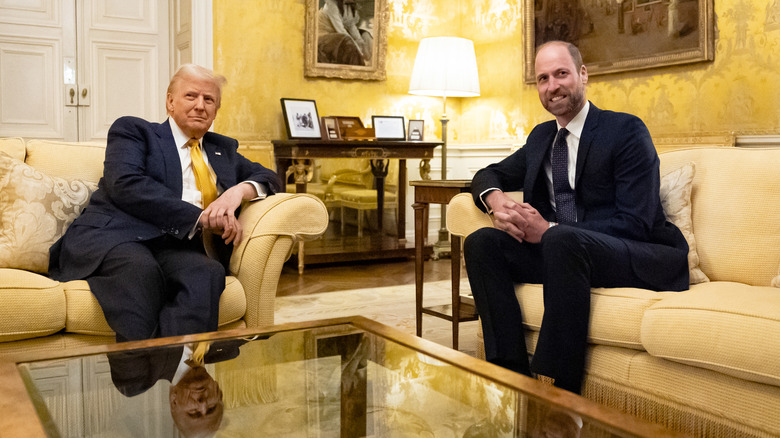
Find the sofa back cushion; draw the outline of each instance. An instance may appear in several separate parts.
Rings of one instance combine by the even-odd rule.
[[[81,142],[77,143],[43,140],[27,140],[26,145],[26,156],[25,163],[48,175],[68,179],[78,179],[97,183],[102,175],[106,147],[105,142]]]
[[[730,281],[762,286],[769,286],[778,273],[778,266],[780,259],[780,154],[780,148],[705,147],[677,150],[660,154],[662,176],[690,162],[695,162],[696,172],[693,182],[691,211],[695,238],[702,271],[713,281]]]
[[[17,160],[24,161],[25,157],[25,143],[24,139],[17,137],[5,137],[0,139],[0,151]]]

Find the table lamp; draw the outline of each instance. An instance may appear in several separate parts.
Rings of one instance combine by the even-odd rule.
[[[480,95],[480,90],[475,52],[472,40],[456,37],[430,37],[420,40],[410,83],[409,93],[415,95],[443,97],[443,112],[440,120],[442,125],[441,172],[441,179],[445,180],[447,176],[447,127],[448,119],[446,113],[447,97],[475,97]],[[436,257],[445,252],[449,252],[449,236],[446,230],[446,206],[442,205],[441,212],[441,227],[439,231],[439,240],[434,248]]]

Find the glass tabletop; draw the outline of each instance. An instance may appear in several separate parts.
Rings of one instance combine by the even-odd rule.
[[[509,437],[662,436],[668,433],[662,429],[466,355],[420,339],[360,317],[279,326],[265,331],[245,330],[207,336],[176,338],[145,347],[137,343],[113,346],[112,351],[17,363],[39,418],[49,436],[125,437],[188,437],[211,436],[240,437],[272,436],[287,437]]]

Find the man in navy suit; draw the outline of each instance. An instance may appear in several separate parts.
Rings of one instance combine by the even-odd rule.
[[[221,89],[226,79],[200,66],[188,64],[178,70],[169,84],[166,101],[168,120],[160,125],[133,117],[123,117],[114,122],[108,133],[103,176],[87,207],[50,251],[49,276],[60,281],[86,279],[119,341],[136,340],[217,330],[220,295],[225,287],[226,268],[232,245],[242,240],[242,228],[235,215],[242,201],[263,199],[279,190],[278,178],[274,172],[241,156],[237,151],[238,141],[209,131],[221,103]],[[212,189],[216,185],[216,199],[205,207],[190,157],[192,142],[202,149]],[[203,236],[213,240],[214,244],[204,246]]]
[[[541,103],[556,119],[534,127],[524,147],[505,159],[480,170],[473,179],[471,188],[476,206],[492,214],[495,228],[484,228],[467,237],[464,249],[467,271],[483,330],[486,357],[489,361],[530,376],[534,373],[552,378],[556,386],[577,393],[581,391],[586,356],[591,287],[633,287],[657,290],[681,291],[688,288],[687,243],[679,230],[665,219],[659,196],[659,160],[647,128],[639,118],[628,114],[601,110],[586,100],[587,69],[577,48],[572,44],[556,41],[542,45],[538,50],[535,63],[536,83]],[[544,316],[533,360],[529,363],[523,332],[521,310],[514,292],[514,283],[543,283]],[[523,190],[523,203],[514,202],[505,192]]]

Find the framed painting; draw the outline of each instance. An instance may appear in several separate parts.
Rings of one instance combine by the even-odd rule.
[[[306,8],[304,50],[304,76],[309,77],[322,77],[348,79],[381,80],[386,79],[386,62],[388,17],[387,0],[306,0]]]
[[[713,0],[610,0],[595,2],[587,2],[564,0],[525,0],[524,19],[525,82],[530,83],[536,82],[534,68],[536,48],[545,42],[553,40],[563,40],[573,43],[579,47],[590,76],[604,74],[714,60],[714,39],[715,21],[713,9]]]

